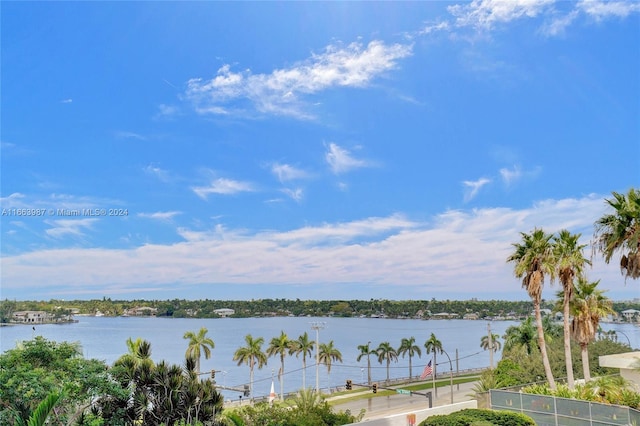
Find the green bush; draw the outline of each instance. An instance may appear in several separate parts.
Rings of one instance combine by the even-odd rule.
[[[432,416],[420,423],[420,426],[487,426],[491,425],[508,426],[535,426],[535,422],[529,417],[523,414],[506,411],[498,411],[478,409],[466,409],[447,415],[442,415]]]

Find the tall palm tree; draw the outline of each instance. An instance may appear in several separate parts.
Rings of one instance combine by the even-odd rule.
[[[390,379],[389,374],[390,364],[392,360],[397,362],[398,358],[398,354],[395,348],[393,348],[389,342],[381,342],[376,350],[378,361],[381,365],[383,361],[386,361],[386,380],[388,383]]]
[[[357,349],[361,351],[357,358],[358,363],[362,358],[366,356],[367,358],[368,380],[368,384],[371,385],[372,381],[371,374],[371,370],[370,355],[377,355],[376,350],[370,347],[371,342],[369,342],[365,345],[358,345]]]
[[[528,317],[518,326],[510,326],[505,330],[504,341],[504,350],[509,351],[518,346],[522,346],[526,348],[527,354],[531,355],[536,348],[538,348],[536,339],[537,329],[533,322],[533,317]]]
[[[610,314],[615,314],[612,301],[603,295],[604,291],[597,289],[599,281],[589,282],[583,278],[579,278],[576,285],[574,295],[570,303],[571,312],[573,316],[572,323],[571,322],[573,336],[580,345],[583,368],[583,372],[585,381],[590,381],[590,371],[588,351],[588,344],[595,339],[599,324],[601,318],[605,317]]]
[[[186,358],[194,358],[196,361],[196,373],[200,373],[200,360],[203,351],[206,360],[211,357],[211,349],[215,348],[215,344],[213,340],[206,336],[208,329],[203,327],[196,333],[190,332],[186,332],[183,337],[184,339],[188,339],[189,343],[185,354]]]
[[[555,266],[553,259],[552,247],[550,241],[553,235],[545,233],[542,229],[535,228],[530,234],[521,233],[522,242],[512,244],[516,250],[507,258],[507,262],[514,262],[514,273],[517,278],[523,278],[522,287],[526,289],[533,303],[538,333],[538,343],[541,353],[546,377],[550,387],[555,390],[556,386],[552,373],[547,353],[540,307],[545,274],[549,276],[552,281],[555,276]]]
[[[412,335],[410,338],[402,338],[401,343],[397,351],[398,355],[400,355],[404,358],[407,354],[409,358],[409,377],[412,378],[412,357],[416,355],[421,356],[421,350],[419,346],[415,344],[416,340]]]
[[[272,338],[268,347],[266,353],[269,357],[274,356],[280,356],[281,366],[278,373],[278,379],[280,383],[280,397],[282,401],[284,398],[284,387],[283,383],[284,367],[284,363],[286,354],[291,350],[292,346],[292,342],[284,331],[281,331],[280,336]]]
[[[434,333],[431,333],[430,337],[424,344],[427,353],[432,352],[433,354],[433,366],[432,381],[435,397],[437,397],[437,388],[435,385],[435,380],[437,372],[437,362],[436,355],[439,351],[442,355],[443,351],[442,341],[438,340]]]
[[[612,192],[613,198],[604,200],[614,212],[606,214],[596,221],[594,236],[597,248],[602,254],[607,264],[616,252],[621,252],[620,266],[622,274],[627,278],[636,279],[640,277],[640,189],[631,188],[627,194]]]
[[[246,346],[237,349],[232,360],[237,361],[237,365],[246,364],[250,366],[250,384],[249,391],[252,398],[253,398],[253,387],[254,367],[256,366],[260,369],[267,364],[267,356],[262,350],[262,346],[264,343],[264,338],[260,337],[255,339],[249,333],[245,337]]]
[[[567,384],[570,390],[574,388],[574,379],[572,359],[570,343],[571,339],[571,331],[569,319],[570,313],[569,304],[574,292],[574,278],[583,274],[584,266],[591,263],[583,255],[583,250],[586,246],[578,243],[581,234],[572,234],[567,230],[563,228],[553,239],[553,254],[556,265],[556,272],[563,288],[563,329],[564,347],[567,378]]]
[[[328,373],[328,386],[330,390],[330,372],[333,361],[337,361],[342,362],[342,354],[338,349],[334,347],[334,341],[330,339],[329,343],[319,343],[319,362],[327,367]]]
[[[299,336],[296,340],[293,341],[292,346],[289,353],[297,356],[302,355],[303,367],[302,388],[305,389],[306,387],[306,360],[307,356],[311,356],[315,345],[314,341],[310,340],[307,332],[303,333],[305,334]]]

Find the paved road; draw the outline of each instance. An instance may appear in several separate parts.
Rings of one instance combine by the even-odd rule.
[[[428,398],[421,395],[408,395],[396,394],[388,396],[378,396],[370,398],[340,403],[340,397],[330,399],[334,403],[336,409],[341,411],[350,410],[352,414],[356,415],[360,413],[361,409],[366,409],[364,419],[371,419],[429,408]],[[473,389],[475,382],[459,384],[459,386],[454,384],[453,401],[458,402],[467,401],[472,399]],[[451,400],[450,386],[438,387],[438,397],[433,399],[433,407],[450,404]],[[343,396],[345,399],[355,395],[351,394]],[[362,391],[367,394],[371,394],[370,390]]]

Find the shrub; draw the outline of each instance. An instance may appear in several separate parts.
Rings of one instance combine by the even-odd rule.
[[[466,409],[447,415],[442,415],[432,416],[420,423],[420,426],[485,426],[489,425],[512,426],[535,426],[535,422],[528,416],[518,413],[506,411],[498,411],[478,409]]]

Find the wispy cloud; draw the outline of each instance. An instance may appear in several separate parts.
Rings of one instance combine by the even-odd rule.
[[[147,139],[146,137],[138,133],[127,131],[117,131],[115,134],[117,138],[122,139],[132,139],[143,140],[143,141]]]
[[[475,198],[482,187],[483,187],[491,182],[491,180],[487,178],[481,178],[475,181],[463,181],[463,185],[465,188],[464,201],[467,202]]]
[[[289,68],[277,69],[268,74],[253,74],[250,69],[238,72],[233,71],[230,65],[226,64],[219,68],[215,77],[209,80],[195,78],[188,81],[185,97],[195,104],[196,112],[212,114],[224,114],[243,111],[248,108],[266,114],[285,115],[300,118],[309,118],[310,114],[305,110],[305,102],[306,97],[331,88],[340,87],[366,87],[374,79],[397,66],[398,60],[411,55],[412,46],[402,44],[386,44],[381,41],[373,41],[365,46],[359,43],[352,43],[346,46],[340,45],[328,45],[321,54],[312,54],[310,58]]]
[[[640,4],[636,1],[611,1],[589,0],[584,0],[577,3],[576,8],[597,21],[603,20],[609,18],[625,18],[631,14],[640,12]]]
[[[299,188],[292,189],[286,188],[285,188],[281,190],[284,193],[290,198],[298,202],[302,200],[303,198],[304,193],[303,189]]]
[[[554,4],[555,0],[512,0],[508,1],[500,0],[474,0],[469,4],[459,5],[451,5],[447,9],[455,18],[455,24],[459,27],[471,27],[481,30],[492,30],[497,24],[507,23],[518,19],[527,18],[533,18],[541,14],[548,8]]]
[[[170,221],[176,216],[182,214],[182,212],[176,211],[168,211],[164,212],[144,213],[138,213],[137,215],[138,217],[152,219],[162,221]]]
[[[519,165],[515,165],[511,168],[501,168],[499,171],[501,177],[503,181],[506,186],[510,186],[520,180],[524,178],[531,179],[535,179],[539,175],[542,170],[539,166],[533,168],[529,170],[523,170]]]
[[[325,159],[334,174],[341,174],[357,168],[367,167],[371,165],[368,161],[362,159],[358,159],[353,156],[349,150],[341,147],[334,143],[330,143],[327,147],[327,151],[325,154]]]
[[[66,104],[74,102],[73,101],[73,99],[69,98],[65,99],[64,99],[59,102],[65,104]]]
[[[206,186],[193,187],[192,189],[200,198],[207,199],[210,194],[216,194],[227,195],[242,192],[251,192],[255,190],[250,183],[223,178],[218,178],[211,182],[210,185]]]
[[[92,226],[99,220],[95,218],[86,218],[82,219],[67,219],[45,220],[45,223],[52,227],[44,231],[49,236],[55,238],[60,238],[68,236],[80,237],[85,236],[85,231],[92,228]]]
[[[303,170],[288,164],[274,163],[270,166],[271,171],[278,179],[281,183],[294,180],[303,179],[308,178],[309,174]]]
[[[159,180],[166,183],[170,180],[170,177],[169,172],[155,165],[151,164],[143,168],[144,173],[148,175],[153,176]]]

